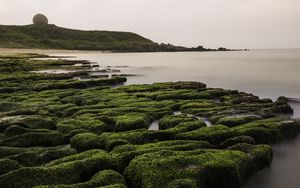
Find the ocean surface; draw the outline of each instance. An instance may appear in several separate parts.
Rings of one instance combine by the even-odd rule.
[[[254,94],[264,98],[270,98],[275,100],[280,96],[284,96],[294,98],[297,102],[291,103],[295,111],[294,118],[300,118],[300,103],[296,100],[300,99],[300,49],[286,49],[284,50],[256,50],[236,52],[202,52],[168,53],[113,53],[91,52],[53,52],[47,53],[51,55],[74,56],[72,59],[89,60],[103,66],[109,66],[116,67],[126,74],[135,74],[139,76],[128,77],[127,84],[138,84],[171,81],[197,81],[205,83],[210,87],[217,87],[229,89],[236,89]],[[273,146],[274,154],[274,158],[272,166],[261,171],[252,177],[245,183],[244,188],[283,188],[288,186],[290,188],[296,188],[300,187],[300,135],[298,138],[281,143]]]

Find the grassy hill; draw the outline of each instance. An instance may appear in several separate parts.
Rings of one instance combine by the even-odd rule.
[[[219,49],[207,49],[202,46],[199,46],[195,48],[188,48],[180,46],[176,46],[169,44],[158,44],[137,34],[129,32],[101,31],[86,31],[63,28],[52,24],[44,24],[40,25],[32,24],[34,25],[16,26],[0,25],[0,48],[28,48],[51,49],[83,50],[97,50],[121,52],[154,52],[193,51],[228,51],[229,49],[220,47]]]
[[[86,31],[76,30],[59,27],[55,25],[37,25],[15,26],[8,26],[0,25],[0,47],[5,48],[34,48],[57,49],[82,50],[100,50],[123,51],[159,51],[161,45],[155,43],[150,40],[136,34],[128,32],[97,31]]]

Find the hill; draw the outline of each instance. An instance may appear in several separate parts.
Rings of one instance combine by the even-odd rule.
[[[136,34],[128,32],[99,31],[86,31],[76,30],[59,27],[55,25],[37,25],[15,26],[8,26],[0,25],[0,47],[11,48],[41,48],[79,50],[101,50],[124,51],[153,51],[160,46],[156,43],[155,43],[150,40]]]
[[[144,52],[167,51],[217,51],[214,49],[207,49],[200,46],[196,48],[189,48],[167,44],[158,44],[137,34],[129,32],[101,31],[86,31],[63,28],[52,24],[40,25],[32,24],[34,25],[16,26],[0,25],[0,48],[29,48],[52,49],[82,50],[100,50],[107,51],[130,52]],[[227,48],[219,48],[218,51],[227,51]]]

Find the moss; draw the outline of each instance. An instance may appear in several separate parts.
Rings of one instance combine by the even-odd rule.
[[[142,108],[137,111],[144,113],[145,113],[150,117],[152,118],[150,119],[159,119],[165,116],[166,115],[172,115],[173,113],[171,109],[169,108]]]
[[[185,133],[178,134],[176,137],[177,139],[192,140],[202,140],[207,141],[213,144],[219,144],[229,138],[233,137],[234,135],[234,133],[228,127],[221,125],[213,125],[215,126],[201,128],[196,130]]]
[[[0,144],[1,146],[20,147],[40,146],[54,146],[66,144],[67,142],[64,135],[60,133],[56,132],[52,132],[50,133],[28,133],[16,136],[11,137],[1,141]]]
[[[0,121],[0,126],[2,129],[3,130],[7,128],[11,125],[17,125],[33,129],[52,129],[50,130],[56,129],[56,125],[54,121],[51,119],[47,117],[37,116],[16,116],[14,117],[9,117],[4,120]]]
[[[205,90],[200,92],[200,97],[198,98],[207,99],[212,99],[219,98],[223,96],[228,95],[237,94],[237,91],[233,90],[229,90],[217,89],[210,89],[212,88]]]
[[[214,107],[217,105],[213,102],[215,101],[209,100],[197,100],[199,101],[195,101],[187,103],[186,102],[182,105],[181,105],[179,109],[181,110],[179,111],[181,111],[191,108],[203,108]]]
[[[206,88],[206,84],[198,82],[178,82],[174,83],[171,87],[175,89],[202,89]]]
[[[7,159],[0,159],[0,175],[7,173],[11,171],[16,170],[22,167],[18,162],[13,160]]]
[[[116,143],[120,143],[121,144],[126,143],[137,144],[141,144],[150,142],[154,139],[151,139],[149,131],[142,129],[141,130],[137,130],[124,132],[118,132],[116,133],[112,132],[108,132],[104,133],[101,135],[100,136],[101,144],[102,142],[105,146],[106,150],[109,150],[114,149],[110,146],[117,146]]]
[[[86,151],[72,155],[57,159],[57,160],[50,161],[49,163],[45,165],[46,167],[55,166],[57,165],[66,163],[71,162],[78,161],[93,157],[93,156],[97,155],[101,155],[109,157],[108,156],[108,152],[98,149],[93,149]]]
[[[170,141],[162,141],[154,143],[149,143],[141,145],[130,145],[132,144],[122,145],[114,148],[112,151],[113,154],[120,153],[125,153],[129,152],[135,156],[147,153],[149,153],[163,150],[180,151],[186,151],[198,149],[210,149],[214,147],[215,146],[213,146],[207,142],[202,141],[198,141],[178,140],[172,140]]]
[[[178,134],[188,132],[204,127],[206,127],[206,125],[204,121],[200,121],[201,120],[197,121],[191,121],[179,123],[179,124],[172,128],[171,128],[157,132],[158,138],[160,140],[171,140],[175,139]],[[160,135],[162,136],[159,136]]]
[[[261,144],[278,142],[282,139],[284,135],[291,135],[295,134],[295,130],[298,130],[298,126],[299,126],[296,122],[292,121],[287,122],[277,118],[272,118],[270,119],[260,120],[234,127],[235,128],[228,128],[227,126],[219,125],[215,125],[211,127],[206,127],[184,133],[181,133],[176,136],[177,139],[203,140],[208,141],[213,144],[220,144],[227,139],[232,138],[236,136],[248,136],[253,138],[257,144]]]
[[[282,136],[287,139],[289,138],[293,138],[293,137],[297,136],[300,130],[300,123],[296,121],[292,120],[284,120],[286,121],[281,121],[279,125],[278,124],[278,129],[279,129]]]
[[[232,150],[237,150],[242,151],[246,153],[250,156],[251,156],[253,162],[256,170],[260,170],[270,165],[272,161],[273,157],[273,154],[271,146],[265,145],[258,145],[254,146],[249,144],[244,143],[240,143],[232,146],[227,149]]]
[[[201,117],[208,117],[213,116],[218,113],[229,109],[231,107],[225,106],[218,106],[214,107],[200,108],[188,108],[182,111],[183,113],[190,114],[194,114]]]
[[[12,155],[18,154],[24,152],[28,151],[27,150],[26,148],[10,147],[4,146],[3,148],[1,145],[0,150],[0,158],[2,158]]]
[[[149,117],[145,114],[137,113],[131,113],[124,115],[115,117],[115,123],[116,121],[115,127],[115,131],[126,131],[138,129],[143,128],[148,128],[150,121]]]
[[[40,133],[47,133],[51,132],[47,129],[33,129],[35,130],[27,128],[26,128],[16,125],[12,125],[10,126],[6,129],[5,129],[3,133],[8,137],[13,136],[19,135],[27,133],[35,132]]]
[[[261,120],[262,118],[262,117],[255,115],[244,115],[240,116],[232,117],[227,117],[219,119],[217,122],[217,124],[221,124],[225,125],[229,127],[232,127],[248,123],[254,121]]]
[[[96,134],[100,134],[108,130],[108,126],[103,122],[100,120],[90,118],[88,119],[65,119],[58,124],[58,129],[59,131],[64,133],[68,133],[72,131],[80,129],[84,129],[88,131]]]
[[[236,144],[240,143],[244,143],[253,145],[255,144],[255,140],[251,137],[247,136],[236,136],[238,137],[230,138],[228,139],[223,142],[219,145],[217,147],[221,149],[225,149]]]
[[[19,103],[11,102],[7,102],[3,101],[3,103],[1,100],[0,105],[0,112],[3,112],[13,110],[19,107],[20,105]]]
[[[197,182],[196,180],[185,178],[187,179],[177,179],[167,184],[166,187],[171,188],[198,188]]]
[[[45,185],[68,184],[72,184],[81,182],[90,179],[95,173],[105,169],[109,169],[113,167],[111,160],[113,160],[109,154],[98,150],[98,152],[94,152],[92,156],[85,153],[78,154],[78,156],[62,158],[61,160],[56,162],[56,165],[54,165],[43,167],[28,167],[19,169],[5,174],[0,177],[0,184],[3,186],[8,188],[13,187],[31,187],[39,185]],[[91,150],[87,152],[94,151]],[[75,161],[72,159],[77,159]]]
[[[24,151],[13,155],[9,155],[7,158],[17,161],[23,166],[29,167],[32,166],[37,166],[42,165],[49,162],[50,161],[58,159],[67,156],[76,154],[76,150],[73,149],[68,147],[55,147],[53,148],[31,148],[27,149]]]
[[[34,187],[37,188],[80,188],[89,188],[109,186],[116,187],[120,186],[121,187],[126,187],[126,183],[124,177],[120,174],[119,173],[112,170],[104,170],[95,174],[89,181],[82,183],[74,184],[70,185],[66,185],[60,184],[61,185],[39,186]]]
[[[166,185],[174,183],[175,180],[180,179],[189,179],[197,184],[197,188],[205,185],[205,187],[239,187],[242,181],[247,175],[252,168],[251,158],[242,152],[221,151],[211,150],[196,150],[192,151],[163,151],[145,154],[137,157],[131,161],[125,171],[125,176],[129,181],[130,186],[135,187],[165,187]]]
[[[100,138],[95,134],[91,133],[80,133],[71,138],[70,143],[71,143],[71,147],[76,149],[79,153],[80,152],[87,150],[94,149],[98,149],[102,148],[102,146],[100,142]]]
[[[281,125],[280,120],[275,118],[276,119],[269,119],[258,121],[257,121],[242,125],[232,128],[232,131],[234,131],[236,135],[246,135],[252,137],[256,142],[258,144],[266,143],[277,142],[282,139],[282,136],[280,131],[281,130],[277,127]]]
[[[110,151],[116,147],[117,146],[128,144],[130,143],[126,140],[124,139],[112,139],[107,141],[105,146],[105,150]]]
[[[224,150],[204,150],[182,151],[171,151],[163,150],[140,155],[134,158],[129,164],[125,171],[125,176],[129,181],[130,186],[135,187],[165,187],[178,185],[185,185],[193,187],[239,187],[244,180],[250,174],[259,170],[271,161],[270,156],[271,152],[270,147],[263,145],[256,146],[248,145],[247,150],[235,149],[239,152],[234,153]],[[179,179],[184,181],[179,182]]]
[[[159,121],[159,129],[162,130],[163,130],[174,127],[179,124],[183,122],[196,121],[195,119],[191,117],[187,117],[186,115],[168,115],[166,116],[165,116],[161,119]]]

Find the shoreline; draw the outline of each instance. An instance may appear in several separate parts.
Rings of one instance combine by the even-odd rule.
[[[181,50],[175,51],[111,51],[91,50],[78,50],[58,49],[50,49],[24,48],[1,48],[0,46],[0,54],[2,55],[6,55],[20,53],[36,53],[40,54],[59,53],[75,53],[73,54],[82,53],[101,53],[105,54],[110,53],[125,53],[123,54],[130,53],[186,53],[200,53],[219,52],[244,52],[253,51],[250,49],[244,49],[238,50],[240,49],[216,50],[211,50],[199,51],[195,50],[185,51],[186,50],[179,51]]]

